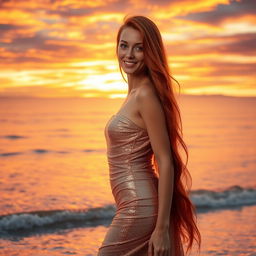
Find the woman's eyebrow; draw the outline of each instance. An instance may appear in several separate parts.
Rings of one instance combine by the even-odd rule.
[[[121,41],[127,44],[128,44],[128,42],[124,40],[119,40]],[[134,45],[141,44],[142,44],[142,42],[139,42]]]

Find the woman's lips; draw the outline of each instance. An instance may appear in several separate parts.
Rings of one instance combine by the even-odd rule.
[[[131,68],[135,66],[136,64],[136,62],[128,61],[122,61],[124,62],[124,66],[128,68]]]

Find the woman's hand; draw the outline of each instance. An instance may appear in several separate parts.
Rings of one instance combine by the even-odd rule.
[[[161,230],[159,229],[155,229],[151,236],[151,237],[149,241],[148,252],[148,256],[171,256],[170,239],[169,230],[167,229]]]

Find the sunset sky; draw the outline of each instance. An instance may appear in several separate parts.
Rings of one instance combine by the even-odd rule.
[[[152,19],[159,27],[166,47],[172,75],[181,85],[181,92],[188,94],[218,94],[240,96],[256,96],[256,0],[229,1],[225,0],[161,0],[157,1],[151,0],[83,0],[36,0],[0,0],[0,96],[68,97],[125,97],[127,90],[127,85],[123,80],[119,71],[115,55],[116,33],[125,15],[145,15]]]

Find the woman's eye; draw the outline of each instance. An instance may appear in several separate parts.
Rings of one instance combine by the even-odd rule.
[[[139,46],[137,46],[136,49],[138,51],[142,51],[143,49],[143,47]]]
[[[125,48],[127,46],[124,44],[120,44],[121,49],[122,48]]]
[[[140,46],[136,46],[135,49],[137,51],[142,51],[143,49],[144,48]],[[121,43],[120,46],[120,48],[124,49],[128,47],[126,44]]]

